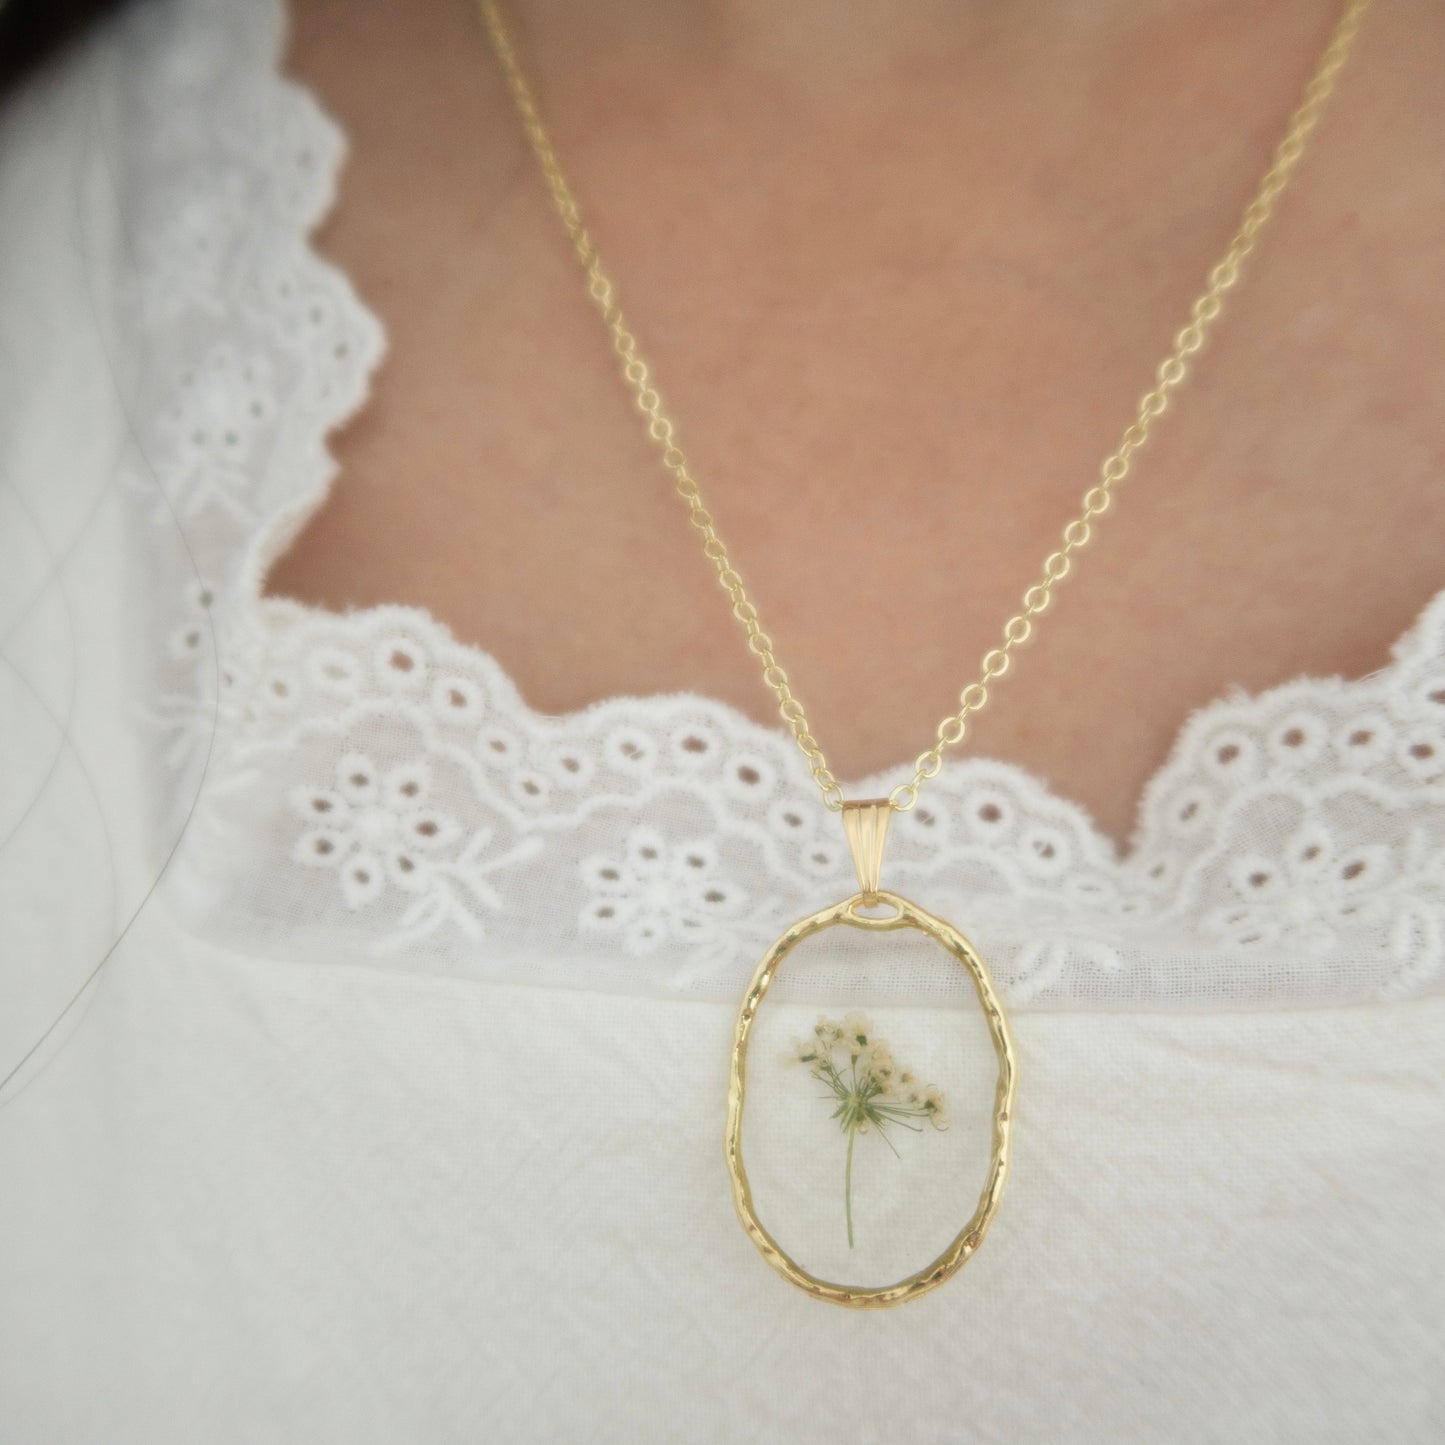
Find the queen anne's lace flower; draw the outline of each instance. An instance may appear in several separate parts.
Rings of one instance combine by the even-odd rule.
[[[836,1104],[830,1117],[847,1137],[844,1191],[848,1247],[855,1245],[851,1187],[856,1136],[875,1132],[898,1154],[888,1134],[892,1127],[919,1133],[926,1122],[941,1131],[949,1127],[944,1096],[936,1087],[920,1088],[911,1073],[895,1063],[888,1042],[878,1038],[867,1015],[851,1011],[840,1023],[820,1016],[810,1040],[795,1040],[791,1052],[784,1056],[784,1064],[802,1063],[809,1076],[825,1086],[824,1098]]]

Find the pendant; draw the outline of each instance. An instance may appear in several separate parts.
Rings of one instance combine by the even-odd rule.
[[[980,1246],[1000,1204],[1010,1161],[1010,1141],[1017,1066],[1010,1028],[983,960],[966,938],[947,922],[879,886],[882,856],[892,805],[887,798],[843,803],[842,816],[860,887],[853,896],[792,924],[764,955],[747,990],[737,1018],[731,1060],[725,1151],[736,1209],[744,1229],[770,1265],[788,1281],[816,1299],[852,1308],[882,1308],[904,1303],[933,1290],[953,1276]],[[771,1235],[756,1213],[743,1156],[748,1046],[755,1018],[788,955],[801,941],[835,926],[882,932],[912,928],[931,938],[969,972],[998,1059],[990,1160],[977,1208],[940,1255],[910,1276],[874,1287],[829,1282],[805,1270]],[[839,1084],[840,1110],[850,1107]],[[852,1133],[848,1134],[851,1188]],[[882,908],[884,913],[860,911]]]

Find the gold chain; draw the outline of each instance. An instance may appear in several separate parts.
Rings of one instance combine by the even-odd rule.
[[[1008,673],[1013,651],[1031,638],[1035,616],[1046,609],[1056,588],[1071,571],[1073,556],[1091,541],[1094,520],[1110,508],[1114,487],[1127,476],[1132,456],[1146,443],[1152,421],[1166,410],[1171,394],[1186,377],[1186,358],[1198,351],[1290,176],[1300,159],[1371,0],[1349,0],[1229,247],[1209,274],[1207,287],[1192,305],[1190,321],[1177,333],[1172,351],[1157,369],[1155,385],[1145,393],[1116,450],[1102,462],[1100,481],[1084,493],[1079,514],[1063,528],[1062,545],[1045,559],[1039,579],[1022,594],[1022,609],[1004,623],[1001,644],[984,654],[977,677],[961,690],[958,709],[938,725],[935,744],[917,757],[912,780],[895,788],[888,799],[893,809],[905,812],[916,804],[920,785],[941,771],[944,750],[964,740],[968,717],[987,705],[990,684]],[[841,810],[843,795],[764,629],[677,442],[675,425],[665,412],[648,363],[641,357],[545,129],[497,0],[476,0],[493,49],[558,212],[586,274],[588,292],[605,320],[627,381],[679,495],[729,598],[733,615],[746,631],[748,647],[761,662],[764,681],[777,697],[780,714],[807,759],[828,808]]]

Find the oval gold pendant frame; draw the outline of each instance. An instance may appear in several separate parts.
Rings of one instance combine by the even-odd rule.
[[[852,1308],[884,1308],[907,1302],[940,1286],[956,1273],[979,1247],[997,1211],[1007,1177],[1017,1065],[1011,1031],[986,966],[972,945],[955,928],[899,895],[881,890],[868,895],[861,893],[794,923],[773,945],[758,966],[739,1011],[732,1050],[725,1149],[737,1213],[747,1233],[769,1264],[791,1283],[817,1299]],[[802,1267],[775,1241],[757,1217],[742,1156],[742,1128],[745,1099],[746,1059],[752,1022],[782,964],[796,945],[813,935],[838,924],[875,931],[915,928],[941,945],[968,970],[988,1024],[998,1062],[990,1164],[977,1209],[946,1249],[926,1267],[892,1284],[876,1287],[851,1286],[822,1280]],[[883,916],[860,913],[859,908],[879,905],[892,907],[896,912]]]

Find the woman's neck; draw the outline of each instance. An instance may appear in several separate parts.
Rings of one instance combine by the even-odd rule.
[[[1232,227],[1335,20],[1334,0],[1073,6],[958,7],[957,30],[916,61],[933,9],[919,7],[853,72],[772,32],[774,50],[708,44],[701,6],[505,0],[548,124],[706,489],[840,774],[854,778],[916,752],[1011,609],[1119,433]],[[391,349],[366,410],[334,443],[342,468],[334,496],[272,578],[272,590],[335,606],[419,602],[500,658],[533,704],[557,712],[612,695],[698,690],[775,722],[775,712],[645,438],[467,0],[357,5],[299,4],[291,61],[345,124],[352,154],[322,240],[387,322]],[[1348,74],[1221,325],[1087,561],[970,745],[1052,779],[1118,837],[1184,713],[1238,685],[1257,688],[1293,675],[1368,672],[1440,582],[1438,348],[1445,312],[1439,288],[1438,75],[1445,62],[1445,22],[1433,0],[1376,5]],[[818,43],[862,52],[862,8],[841,0]],[[882,660],[891,684],[859,708],[855,680]]]

